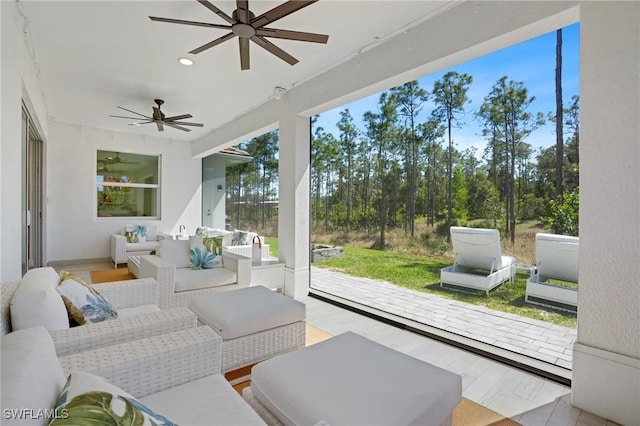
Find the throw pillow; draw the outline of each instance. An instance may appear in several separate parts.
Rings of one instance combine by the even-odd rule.
[[[223,266],[221,261],[222,237],[209,237],[196,235],[194,236],[190,236],[190,264],[192,269],[210,269]]]
[[[69,376],[57,402],[55,410],[56,416],[49,424],[49,426],[79,424],[88,425],[109,424],[128,425],[174,425],[170,420],[152,411],[131,395],[110,383],[105,379],[86,372],[78,371],[73,371]]]
[[[250,244],[248,240],[248,232],[239,230],[235,230],[232,238],[231,245],[233,246]]]
[[[147,227],[143,225],[125,225],[124,234],[126,239],[128,243],[142,243],[146,242]]]
[[[56,289],[61,295],[68,312],[69,318],[81,325],[88,322],[93,323],[113,318],[117,318],[117,312],[113,306],[89,284],[76,275],[65,271],[61,271],[60,276],[60,283]]]

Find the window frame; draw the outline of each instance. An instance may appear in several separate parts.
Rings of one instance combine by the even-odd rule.
[[[162,178],[161,174],[162,166],[162,154],[151,154],[122,151],[117,151],[105,149],[96,149],[96,155],[94,164],[98,164],[98,152],[103,151],[113,153],[113,155],[120,154],[131,154],[157,158],[157,183],[153,183],[113,182],[105,182],[99,180],[100,172],[94,168],[95,189],[94,194],[94,217],[98,220],[107,220],[122,219],[129,220],[133,219],[138,220],[161,220],[161,198]],[[155,215],[143,216],[133,215],[99,216],[98,196],[100,192],[99,187],[125,188],[138,189],[136,188],[147,189],[155,189],[156,196],[155,197]],[[147,176],[152,176],[152,173]]]

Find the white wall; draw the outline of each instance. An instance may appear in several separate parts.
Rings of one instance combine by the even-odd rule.
[[[179,226],[183,223],[191,232],[200,225],[201,205],[201,160],[192,157],[189,143],[89,128],[60,123],[51,123],[48,147],[48,186],[47,190],[48,261],[104,258],[109,257],[109,236],[126,224],[147,222],[158,224],[160,231],[177,234]],[[122,218],[96,218],[96,150],[109,150],[151,155],[162,155],[161,184],[161,221],[142,219],[137,220]]]
[[[23,218],[21,203],[22,170],[21,119],[21,105],[24,98],[41,136],[46,140],[48,134],[46,104],[44,96],[37,77],[37,70],[30,55],[31,51],[22,33],[24,21],[19,12],[20,3],[14,2],[0,1],[1,14],[0,61],[1,71],[0,80],[0,181],[2,188],[0,195],[0,280],[6,281],[19,279],[22,275],[21,266],[22,241],[21,226]]]
[[[580,284],[578,306],[578,336],[573,359],[573,404],[621,424],[640,425],[640,119],[640,2],[584,2],[581,6],[581,61],[580,180]]]

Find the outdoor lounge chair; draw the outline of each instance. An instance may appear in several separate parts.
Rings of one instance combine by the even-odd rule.
[[[506,281],[513,278],[513,270],[511,265],[515,263],[515,258],[502,255],[500,236],[498,229],[469,228],[465,227],[451,227],[450,231],[452,244],[455,255],[454,265],[441,269],[440,286],[447,284],[458,287],[484,291],[488,295],[489,291]]]
[[[525,301],[530,303],[561,308],[571,307],[572,311],[577,305],[577,287],[551,283],[551,279],[559,280],[571,283],[578,283],[578,265],[579,237],[539,233],[536,236],[536,259],[537,273],[527,280],[525,296]]]

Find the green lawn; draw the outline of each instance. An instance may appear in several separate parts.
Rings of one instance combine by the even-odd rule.
[[[491,309],[507,312],[568,327],[575,327],[577,322],[576,314],[537,307],[524,303],[524,297],[528,273],[518,273],[513,283],[506,282],[490,292],[488,297],[483,292],[477,295],[458,292],[440,288],[439,284],[440,268],[449,266],[451,262],[429,259],[424,257],[362,248],[344,247],[344,257],[314,263],[314,266],[335,270],[350,275],[383,280],[410,289],[430,293],[468,303],[485,306]]]

